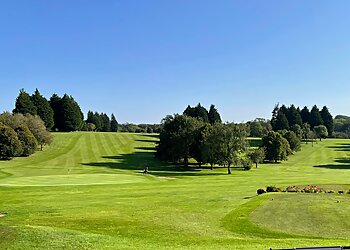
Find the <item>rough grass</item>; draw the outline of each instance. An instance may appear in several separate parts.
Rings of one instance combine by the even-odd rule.
[[[153,153],[156,136],[118,133],[61,133],[56,135],[52,145],[28,158],[20,158],[7,162],[0,162],[0,212],[8,212],[8,216],[0,218],[0,249],[185,249],[260,249],[322,245],[349,245],[350,229],[345,217],[349,211],[350,195],[339,195],[285,194],[256,196],[256,189],[272,184],[279,186],[316,184],[348,186],[350,174],[350,140],[325,140],[314,145],[303,145],[303,150],[281,164],[263,164],[249,171],[236,170],[229,177],[224,169],[207,170],[168,165],[154,160]],[[142,168],[149,167],[150,175],[142,175]],[[337,204],[333,199],[341,199]]]

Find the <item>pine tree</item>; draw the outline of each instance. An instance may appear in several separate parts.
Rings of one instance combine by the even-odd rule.
[[[208,115],[208,117],[210,124],[221,123],[222,121],[220,115],[214,105],[212,104],[210,107]]]
[[[104,113],[101,114],[102,127],[102,131],[105,132],[110,132],[111,129],[110,124],[110,120],[108,116]]]
[[[310,126],[312,130],[316,126],[323,125],[323,121],[318,108],[315,104],[312,109],[311,109],[309,121]]]
[[[110,121],[111,132],[117,132],[118,130],[118,123],[113,113],[111,115],[111,123]]]
[[[334,129],[334,127],[333,118],[328,109],[325,105],[320,112],[320,114],[322,118],[323,122],[327,129],[329,137],[330,136],[332,136]]]
[[[82,129],[84,123],[83,118],[83,114],[78,104],[74,99],[72,96],[68,96],[66,93],[61,100],[61,105],[63,113],[63,126],[62,131],[68,131],[66,132],[72,131],[76,131]]]
[[[302,125],[302,119],[298,111],[293,104],[288,108],[287,116],[288,122],[290,127],[297,124],[298,125]]]
[[[309,123],[310,117],[310,112],[308,108],[307,107],[306,105],[300,112],[300,115],[302,119],[303,124],[305,123]]]
[[[57,95],[58,94],[53,94],[49,102],[52,109],[54,113],[54,124],[53,128],[57,130],[62,131],[63,129],[63,115],[62,102],[62,98]]]
[[[31,99],[37,110],[37,114],[44,122],[47,129],[51,129],[53,127],[54,123],[54,114],[53,110],[50,105],[46,98],[41,95],[38,89],[37,88],[35,92],[32,96]]]
[[[37,114],[37,110],[30,97],[28,93],[26,93],[24,89],[21,89],[19,95],[16,100],[15,107],[15,108],[13,111],[13,113],[18,113],[35,115]]]

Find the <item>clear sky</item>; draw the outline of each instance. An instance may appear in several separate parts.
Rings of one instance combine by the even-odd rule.
[[[48,98],[53,92],[62,95],[67,92],[76,99],[84,112],[91,110],[115,114],[119,122],[158,123],[166,114],[181,113],[188,104],[195,105],[200,102],[208,108],[211,103],[215,104],[225,121],[245,121],[260,117],[270,118],[275,102],[300,106],[317,104],[320,108],[324,105],[328,106],[332,114],[350,114],[350,13],[350,1],[298,0],[260,0],[224,1],[186,0],[164,1],[143,0],[119,1],[61,0],[57,1],[37,0],[13,0],[0,2],[0,110],[11,110],[21,87],[31,94],[37,88]]]

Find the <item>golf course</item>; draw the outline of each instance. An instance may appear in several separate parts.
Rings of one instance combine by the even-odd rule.
[[[348,219],[350,204],[350,195],[345,193],[350,189],[350,139],[326,139],[313,144],[302,143],[302,149],[280,164],[261,164],[249,171],[232,168],[232,174],[228,176],[225,168],[211,169],[205,166],[200,169],[192,164],[187,168],[158,161],[153,156],[158,138],[155,134],[82,132],[55,133],[52,144],[26,158],[21,157],[0,163],[0,249],[225,249],[260,249],[336,245],[350,245],[350,223]],[[284,188],[291,185],[317,185],[335,192],[318,194],[296,193],[269,193],[257,196],[256,191],[269,185]],[[141,173],[147,166],[149,170],[148,174]],[[345,194],[337,194],[342,189]]]

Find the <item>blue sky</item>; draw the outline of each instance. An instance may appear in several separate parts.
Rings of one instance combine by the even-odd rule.
[[[129,1],[80,1],[13,0],[0,2],[0,110],[11,110],[21,87],[31,93],[37,88],[48,98],[53,92],[62,95],[67,92],[76,99],[84,112],[91,110],[115,114],[119,122],[158,123],[165,115],[182,112],[188,104],[195,105],[200,102],[207,107],[212,103],[216,105],[224,120],[239,122],[261,117],[270,118],[271,111],[275,103],[328,106],[333,114],[350,114],[349,82],[350,76],[350,1],[255,0],[227,1],[182,0],[170,1],[135,0]]]

